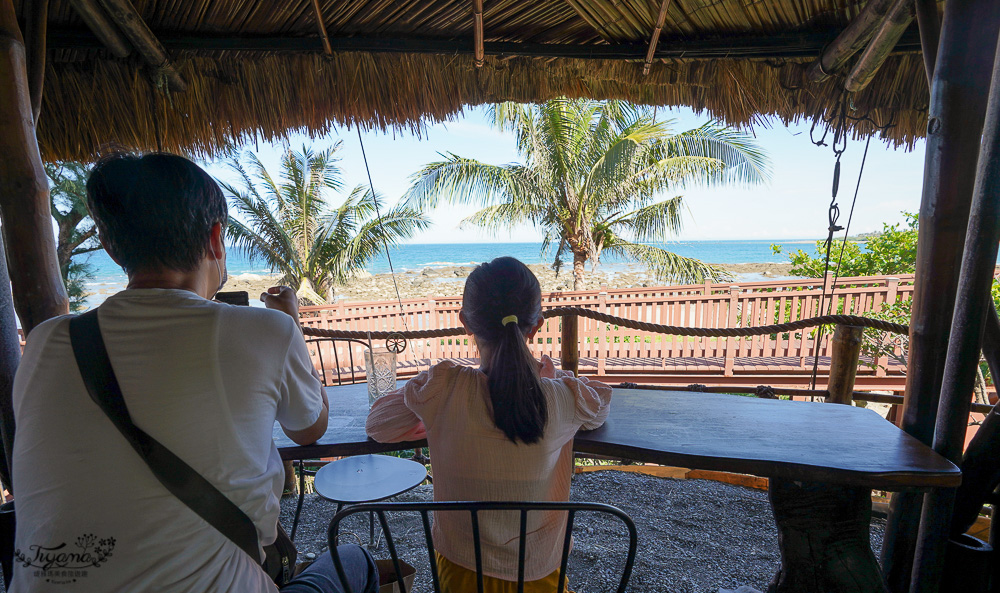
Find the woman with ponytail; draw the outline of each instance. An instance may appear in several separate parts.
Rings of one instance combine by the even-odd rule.
[[[479,370],[445,360],[407,382],[404,387],[375,401],[365,426],[369,435],[380,443],[428,439],[434,470],[434,499],[438,501],[565,501],[569,500],[573,437],[579,429],[594,429],[604,423],[609,411],[611,387],[556,369],[548,356],[536,361],[527,346],[543,323],[539,280],[522,262],[508,256],[478,266],[466,281],[460,318],[467,331],[473,335],[480,355]],[[442,587],[445,593],[458,593],[477,590],[471,524],[467,513],[436,513],[432,529]],[[516,591],[519,525],[517,512],[497,511],[481,514],[480,527],[486,593]],[[527,593],[556,592],[566,513],[528,513],[525,577]]]

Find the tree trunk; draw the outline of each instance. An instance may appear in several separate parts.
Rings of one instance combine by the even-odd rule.
[[[25,47],[22,41],[11,0],[0,0],[0,131],[0,155],[0,211],[3,221],[2,231],[13,290],[14,303],[26,334],[43,321],[69,312],[69,304],[57,261],[49,199],[48,182],[39,153],[30,101],[25,60]]]
[[[586,256],[584,253],[574,252],[573,266],[574,286],[574,291],[579,291],[584,290],[584,279]]]

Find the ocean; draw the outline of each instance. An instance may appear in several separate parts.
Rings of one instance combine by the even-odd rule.
[[[544,259],[541,254],[541,243],[452,243],[448,244],[408,244],[391,247],[390,254],[393,268],[399,273],[427,268],[455,266],[470,266],[502,256],[512,256],[528,264],[552,263],[552,255]],[[802,249],[811,252],[816,241],[786,240],[680,241],[661,245],[667,249],[684,256],[696,258],[709,263],[726,264],[751,263],[785,263],[788,256],[774,254],[770,245],[779,244],[790,250]],[[108,296],[124,288],[127,282],[125,274],[104,251],[92,252],[86,261],[93,269],[93,278],[85,284],[90,295],[85,302],[87,308],[100,304]],[[227,268],[230,276],[245,274],[268,275],[273,271],[261,261],[249,258],[242,250],[229,246],[227,256]],[[611,272],[628,268],[630,263],[608,255],[602,258],[600,270]],[[390,267],[384,254],[370,262],[366,269],[372,274],[389,273]],[[739,277],[745,281],[764,280],[757,274],[746,274]]]
[[[452,244],[404,244],[389,249],[393,268],[398,272],[414,269],[463,265],[474,265],[501,256],[512,256],[528,264],[548,263],[552,261],[551,253],[547,260],[541,257],[541,243],[456,243]],[[706,262],[724,264],[749,263],[787,263],[787,256],[773,254],[771,244],[779,244],[790,250],[801,249],[812,252],[813,241],[749,240],[728,241],[681,241],[664,244],[665,248],[682,256],[695,258]],[[126,276],[104,251],[92,253],[88,261],[94,271],[94,277],[89,286],[104,288],[126,285]],[[227,257],[229,274],[269,274],[272,270],[261,261],[250,259],[240,250],[230,246]],[[367,269],[372,274],[386,273],[390,270],[387,258],[383,255],[371,262]],[[628,263],[608,255],[602,258],[602,268],[606,270]]]

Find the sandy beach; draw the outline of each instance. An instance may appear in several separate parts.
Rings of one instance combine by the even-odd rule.
[[[448,266],[417,270],[409,270],[395,275],[400,295],[402,299],[460,295],[466,278],[472,270],[473,266]],[[618,266],[611,269],[598,268],[596,272],[587,271],[585,290],[594,290],[604,286],[608,288],[631,288],[663,285],[650,276],[641,265]],[[391,299],[395,297],[392,275],[363,273],[345,285],[336,288],[335,295],[338,300],[363,301]],[[759,263],[719,264],[734,275],[738,281],[757,281],[791,277],[791,264]],[[535,264],[529,266],[539,279],[543,292],[573,290],[572,271],[565,267],[557,276],[549,265]],[[247,291],[252,299],[277,282],[278,276],[241,274],[232,276],[224,289],[232,291]]]

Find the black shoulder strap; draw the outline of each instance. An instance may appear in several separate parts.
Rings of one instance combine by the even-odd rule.
[[[124,400],[101,334],[96,308],[71,320],[69,329],[73,351],[85,385],[92,399],[106,414],[121,433],[147,464],[159,481],[173,494],[198,515],[232,541],[258,563],[260,563],[257,531],[251,519],[219,490],[185,462],[133,423]]]

